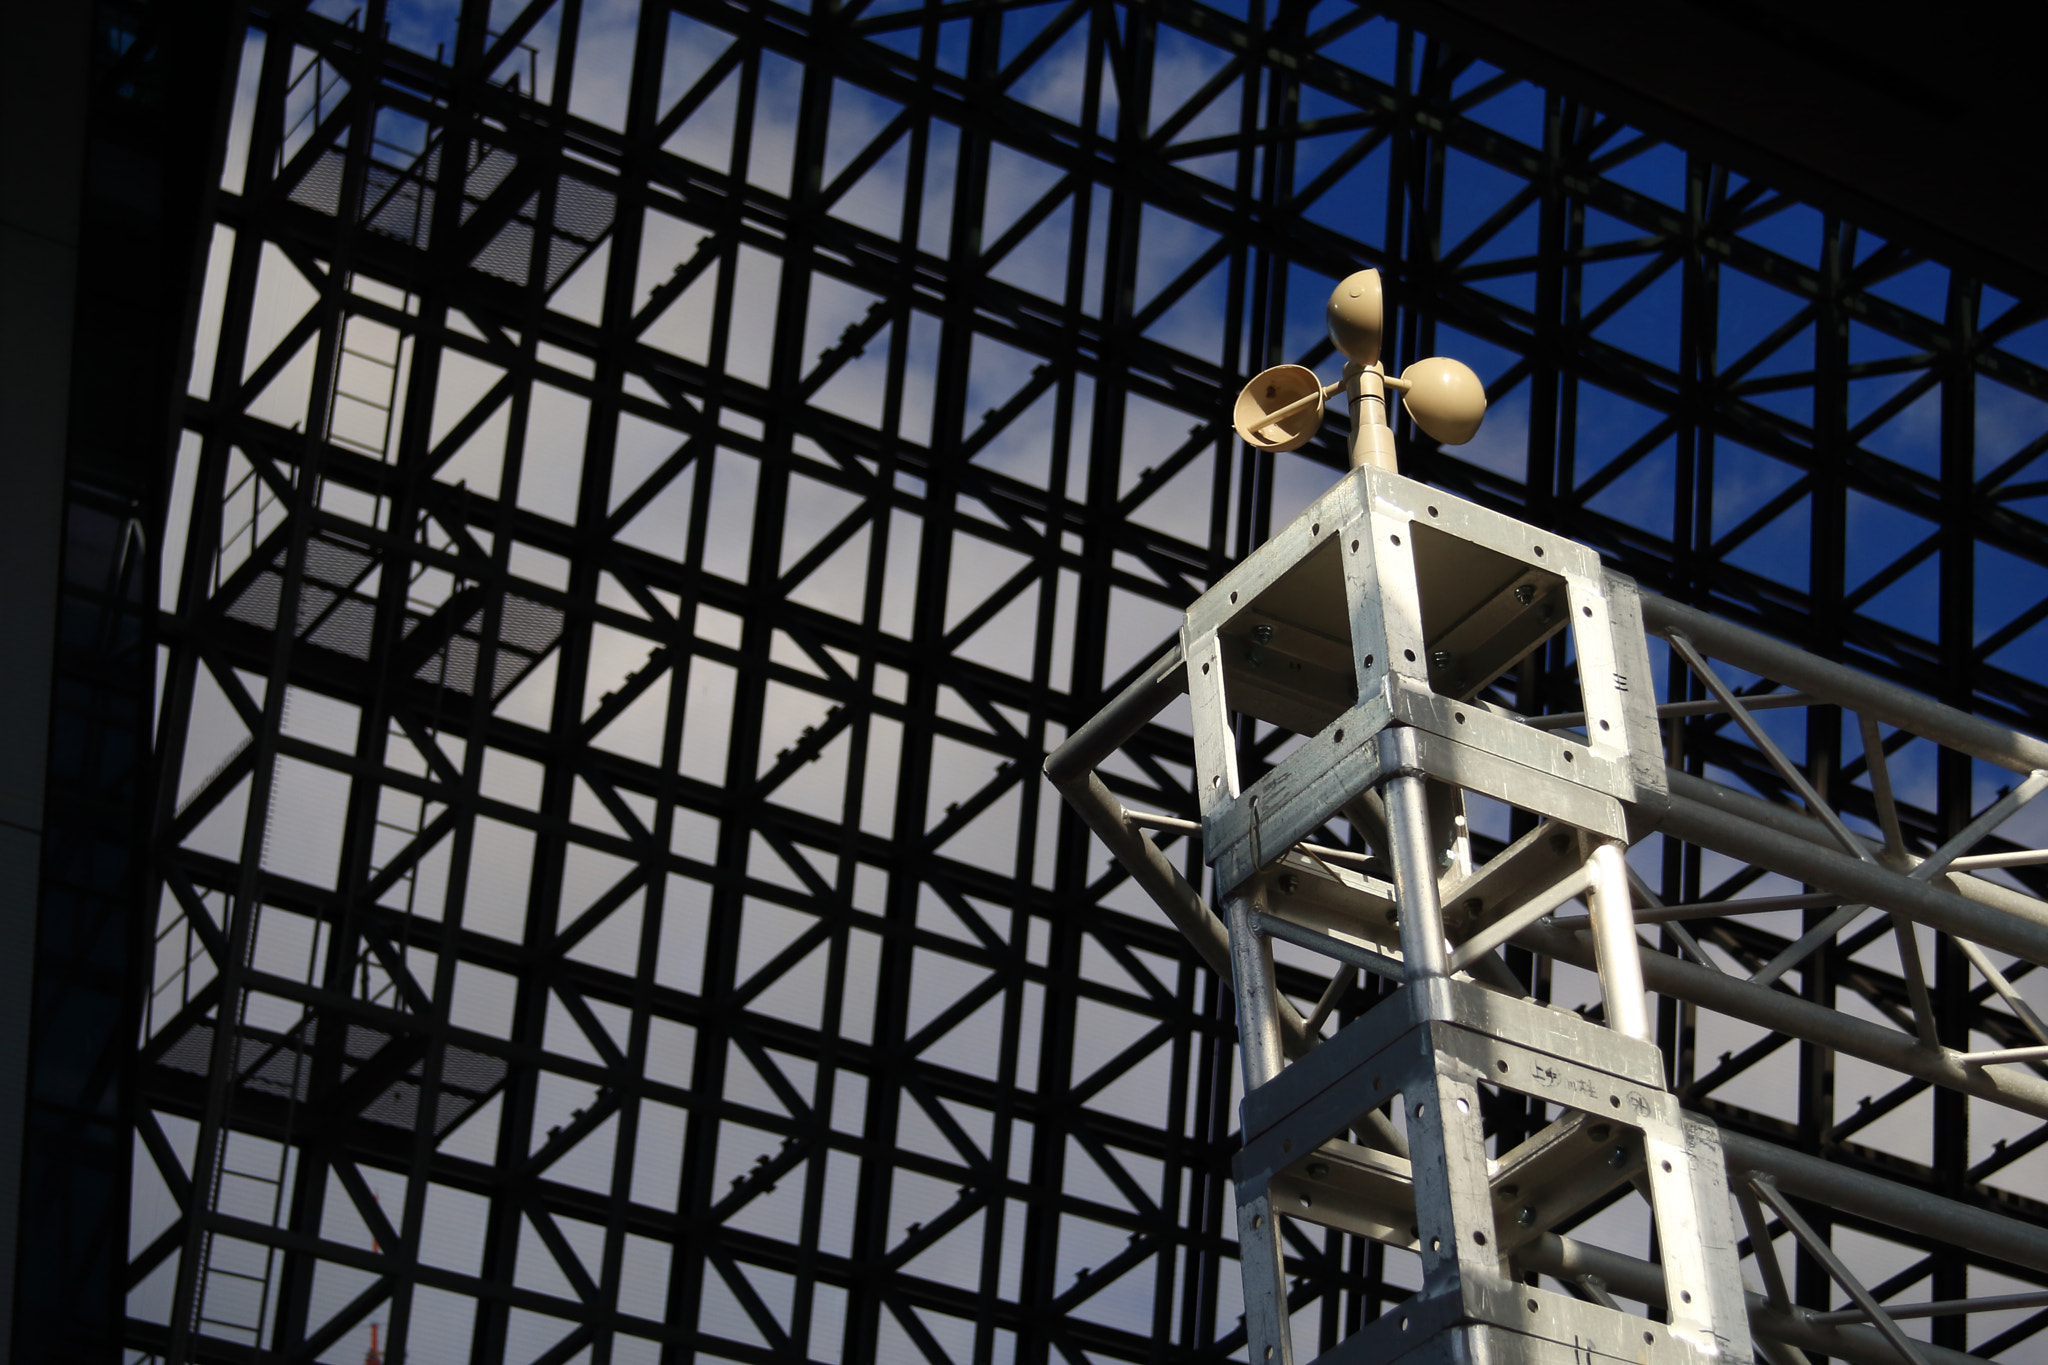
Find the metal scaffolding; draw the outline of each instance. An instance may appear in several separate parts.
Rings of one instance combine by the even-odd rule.
[[[1974,852],[2048,785],[2048,745],[1667,600],[1647,597],[1578,544],[1393,474],[1380,444],[1354,441],[1354,471],[1188,608],[1178,645],[1047,760],[1047,775],[1237,997],[1245,1103],[1236,1181],[1251,1359],[1301,1360],[1291,1316],[1315,1303],[1343,1236],[1365,1239],[1422,1267],[1418,1291],[1315,1359],[1577,1360],[1594,1351],[1656,1361],[1748,1361],[1752,1336],[1771,1361],[1801,1361],[1803,1349],[1870,1363],[1970,1357],[1908,1337],[1898,1319],[2048,1307],[2048,1290],[1888,1308],[1784,1193],[2048,1271],[2048,1230],[1721,1129],[1670,1092],[1667,1060],[1652,1043],[1646,984],[1706,1032],[1762,1028],[2034,1120],[2048,1116],[2048,1089],[2030,1063],[2048,1062],[2048,1025],[2011,982],[2048,958],[2048,905],[1976,871],[2048,863],[2048,849]],[[1146,831],[1183,823],[1126,810],[1101,779],[1106,761],[1183,691],[1189,696],[1204,858],[1213,870],[1220,917],[1166,859]],[[1924,858],[1905,846],[1886,753],[1918,739],[2022,775],[1958,834]],[[1789,708],[1836,708],[1855,723],[1870,779],[1838,813],[1784,754],[1758,717]],[[1793,896],[1719,895],[1694,905],[1665,905],[1625,857],[1653,837],[1806,888]],[[1801,800],[1795,808],[1665,766],[1692,715],[1730,717]],[[1828,950],[1891,961],[1883,1021],[1773,989]],[[1684,925],[1797,910],[1819,921],[1761,966],[1708,950]],[[1551,638],[1567,644],[1577,675],[1560,712],[1520,715],[1491,694],[1497,681]],[[1984,1002],[1962,1027],[1934,1017],[1921,929],[1970,961]],[[1558,1232],[1626,1198],[1634,1186],[1652,1219],[1648,1258]],[[1854,1307],[1817,1317],[1797,1311],[1780,1260],[1777,1238],[1823,1266]],[[1329,979],[1306,1012],[1278,989],[1274,952],[1283,944],[1328,960]],[[1510,807],[1530,831],[1482,863],[1471,852],[1475,804]],[[1712,693],[1710,703],[1657,706],[1646,689],[1652,647]],[[1598,999],[1572,1013],[1533,1000],[1559,963],[1594,973]],[[1300,744],[1252,783],[1239,775],[1254,723],[1284,728]],[[1362,969],[1402,988],[1339,1030],[1325,1028]],[[1766,680],[1745,699],[1723,680],[1730,665]],[[1637,938],[1638,915],[1676,940],[1658,953]]]
[[[2037,1110],[2040,1062],[1933,1063],[1915,1028],[1964,1053],[2028,1045],[2024,1018],[1959,945],[1980,941],[2018,998],[2040,989],[2013,945],[1941,919],[1917,986],[1885,929],[1825,927],[1854,868],[1785,812],[1803,784],[1892,858],[1939,858],[2009,780],[1967,744],[1901,727],[1866,745],[1833,707],[1901,724],[1863,699],[1738,712],[1756,674],[1813,686],[1713,632],[1751,626],[2000,728],[2045,714],[2048,328],[2041,309],[1353,4],[1052,3],[335,5],[250,6],[162,545],[149,993],[142,1011],[124,1333],[131,1360],[355,1360],[379,1327],[387,1361],[1183,1361],[1240,1358],[1247,1341],[1228,1164],[1240,1145],[1232,992],[1037,776],[1107,696],[1150,687],[1186,612],[1345,467],[1341,422],[1291,456],[1244,451],[1222,400],[1262,365],[1328,360],[1321,310],[1332,280],[1376,264],[1401,317],[1388,357],[1458,354],[1487,381],[1489,430],[1457,452],[1398,427],[1407,475],[1627,569],[1672,615],[1711,670],[1656,650],[1649,669],[1671,738],[1668,824],[1632,855],[1638,902],[1673,906],[1643,957],[1665,1092],[1718,1127],[1727,1151],[1786,1150],[1767,1225],[1788,1265],[1751,1314],[1839,1313],[1825,1254],[1839,1254],[1885,1304],[2033,1292],[2044,1280],[2022,1247],[1894,1213],[1924,1195],[2039,1233]],[[1167,718],[1133,730],[1100,772],[1112,800],[1160,816],[1162,868],[1200,882],[1190,731]],[[1331,1231],[1294,1319],[1303,1346],[1345,1339],[1420,1284],[1389,1247]],[[1542,1005],[1596,1004],[1567,931],[1521,926],[1500,960]],[[1522,715],[1560,715],[1578,655],[1558,636],[1501,677],[1488,698]],[[1927,1317],[1933,1347],[1994,1355],[2035,1341],[2048,1313]],[[1770,856],[1691,837],[1727,789]],[[1533,819],[1473,812],[1469,857],[1531,846]],[[1245,785],[1288,760],[1291,731],[1268,724],[1239,736]],[[1540,1104],[1493,1096],[1488,1117],[1517,1142],[1543,1128]],[[1993,897],[2040,893],[2037,866],[1972,870]],[[1328,981],[1283,951],[1275,989],[1313,1001]],[[1824,1168],[1895,1201],[1859,1203],[1789,1173]],[[1385,995],[1367,976],[1324,1010],[1348,1023]],[[2025,810],[1985,850],[2039,847]],[[1653,1247],[1600,1272],[1626,1298]],[[1353,877],[1336,846],[1290,876]],[[1864,1330],[1820,1323],[1817,1351]]]

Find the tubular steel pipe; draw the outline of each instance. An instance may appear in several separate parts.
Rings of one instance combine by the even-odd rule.
[[[1129,814],[1090,767],[1083,766],[1078,775],[1055,783],[1060,793],[1140,887],[1157,904],[1210,968],[1226,981],[1232,980],[1232,958],[1229,934],[1220,918],[1149,838],[1129,820]],[[1298,1009],[1282,994],[1275,1001],[1285,1048],[1289,1056],[1300,1056],[1313,1045]],[[1050,776],[1054,760],[1048,760],[1047,770]]]
[[[1274,980],[1274,966],[1269,940],[1256,931],[1253,922],[1255,915],[1252,892],[1245,887],[1226,896],[1226,911],[1233,971],[1231,977],[1238,1008],[1239,1049],[1245,1093],[1249,1095],[1277,1077],[1285,1062],[1279,1007],[1281,997]]]
[[[1130,814],[1100,780],[1094,770],[1185,689],[1183,653],[1178,643],[1165,652],[1046,758],[1043,770],[1067,802],[1190,943],[1204,962],[1224,980],[1232,979],[1232,963],[1228,931],[1197,891],[1130,819]],[[1293,1053],[1307,1044],[1300,1014],[1283,997],[1280,1002],[1281,1027]]]
[[[1970,1312],[1999,1311],[2010,1308],[2035,1308],[2048,1307],[2048,1290],[2028,1293],[1987,1296],[1979,1298],[1931,1301],[1908,1305],[1885,1304],[1885,1312],[1896,1321],[1938,1316],[1952,1316]],[[1867,1316],[1861,1308],[1815,1313],[1811,1320],[1821,1324],[1852,1323],[1865,1321]]]
[[[1183,653],[1176,643],[1047,757],[1044,768],[1047,775],[1060,789],[1095,769],[1175,697],[1185,691]]]
[[[1843,1168],[1821,1159],[1723,1129],[1721,1135],[1724,1156],[1731,1174],[1752,1170],[1772,1176],[1781,1191],[2036,1270],[2048,1271],[2048,1230],[1901,1184]]]
[[[1662,1265],[1548,1232],[1515,1252],[1517,1262],[1570,1282],[1591,1275],[1620,1296],[1658,1307],[1663,1305],[1665,1286]],[[1899,1353],[1881,1333],[1867,1326],[1817,1322],[1802,1307],[1774,1308],[1765,1297],[1745,1290],[1745,1304],[1753,1336],[1863,1365],[1900,1365]],[[1981,1357],[1915,1340],[1914,1346],[1929,1365],[1986,1365]]]
[[[1227,929],[1195,889],[1155,845],[1127,820],[1127,813],[1097,775],[1084,769],[1080,779],[1058,785],[1062,795],[1136,882],[1158,904],[1209,967],[1225,980],[1231,980],[1232,962]]]
[[[1884,1306],[1832,1247],[1829,1239],[1812,1227],[1771,1178],[1760,1176],[1746,1181],[1749,1189],[1775,1212],[1806,1254],[1821,1262],[1830,1276],[1858,1305],[1903,1359],[1913,1365],[1926,1365],[1914,1342],[1885,1311]]]
[[[1645,947],[1639,952],[1645,983],[1651,989],[1797,1038],[1840,1050],[1883,1067],[2048,1120],[2048,1082],[2025,1067],[2005,1065],[1968,1066],[1959,1052],[1926,1048],[1912,1036],[1707,967],[1702,967]],[[1537,924],[1515,938],[1521,945],[1593,971],[1593,946],[1568,928]]]
[[[1989,908],[1970,898],[1810,841],[1728,810],[1724,803],[1707,804],[1682,793],[1675,784],[1659,827],[1666,834],[1902,914],[1948,933],[2039,963],[2048,963],[2048,906],[2016,894],[2017,906]]]
[[[1626,869],[1620,843],[1601,839],[1590,851],[1586,865],[1590,874],[1588,903],[1598,972],[1606,1002],[1609,1025],[1630,1038],[1654,1042],[1639,961],[1640,943],[1632,916]]]
[[[1837,846],[1833,837],[1819,822],[1794,809],[1678,770],[1668,771],[1669,790],[1674,797],[1682,795],[1711,808],[1829,849]],[[2048,919],[2048,909],[2038,899],[2006,886],[1957,870],[1951,869],[1930,880],[1929,885],[1946,886],[1964,898],[2007,914],[2040,922]],[[1882,846],[1866,838],[1865,843],[1874,850]]]
[[[1825,660],[1794,645],[1645,591],[1640,599],[1643,624],[1651,634],[1682,631],[1709,655],[1832,703],[1841,705],[1997,765],[2023,773],[2048,766],[2048,743],[1945,705],[1851,667]]]
[[[1381,791],[1387,815],[1399,914],[1398,927],[1405,977],[1411,981],[1449,976],[1449,969],[1435,867],[1430,845],[1431,834],[1424,775],[1417,760],[1414,732],[1406,726],[1392,726],[1378,734],[1381,771],[1388,775]]]
[[[1458,945],[1450,957],[1448,965],[1451,972],[1465,970],[1521,930],[1547,916],[1576,896],[1587,890],[1593,879],[1593,869],[1589,863],[1582,864],[1499,919],[1487,925]]]

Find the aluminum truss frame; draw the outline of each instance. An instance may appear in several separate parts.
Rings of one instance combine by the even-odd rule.
[[[342,1359],[381,1324],[393,1358],[1220,1360],[1244,1346],[1223,1164],[1235,1146],[1230,995],[1030,779],[1040,757],[1148,664],[1187,606],[1342,464],[1341,433],[1280,464],[1237,451],[1216,397],[1263,362],[1319,362],[1327,281],[1371,262],[1405,308],[1395,358],[1471,345],[1510,440],[1462,459],[1418,447],[1414,473],[1625,561],[1645,583],[2010,722],[2040,708],[2036,610],[1998,587],[2042,566],[2038,440],[2003,434],[2048,395],[2036,301],[2019,302],[1350,4],[1229,12],[1196,5],[653,6],[624,15],[559,1],[429,14],[394,6],[254,5],[167,530],[154,866],[155,968],[143,1027],[127,1336],[137,1353],[191,1359]],[[1714,1039],[1674,997],[1655,1016],[1673,1090],[1722,1126],[1962,1200],[2038,1213],[2013,1184],[2038,1142],[1975,1150],[1969,1097],[1890,1077],[1868,1107],[1837,1105],[1837,1055],[1826,1040]],[[1821,1234],[1914,1249],[1874,1290],[1965,1297],[1990,1265],[1921,1257],[1937,1233],[1804,1204]],[[1145,728],[1104,783],[1121,799],[1191,821],[1184,734]],[[1784,780],[1724,712],[1685,719],[1681,769],[1776,797]],[[1896,798],[1901,847],[1931,853],[1980,806],[1967,754]],[[1894,1012],[1911,992],[1851,940],[1794,973],[1805,1004],[1865,997]],[[1877,813],[1858,748],[1823,725],[1778,738],[1848,818]],[[1361,1251],[1312,1310],[1333,1342],[1407,1293],[1376,1252]],[[1946,947],[1927,983],[1938,1026],[2022,1041]],[[1743,917],[1659,929],[1760,966],[1805,931]],[[1671,842],[1643,877],[1678,906],[1747,876]],[[1556,658],[1513,677],[1495,703],[1534,713]],[[1789,1300],[1832,1311],[1825,1266],[1802,1254]],[[1651,667],[1680,706],[1707,693],[1656,655]],[[1796,1105],[1756,1077],[1796,1054]],[[1377,997],[1370,980],[1330,1006],[1349,1019]],[[1889,1120],[1933,1141],[1864,1145]],[[1248,781],[1275,755],[1279,732],[1255,739]],[[1475,828],[1479,852],[1528,831]]]
[[[1723,1134],[1666,1090],[1667,1062],[1652,1046],[1644,992],[1812,1043],[2035,1120],[2048,1116],[2048,1025],[2009,979],[2048,961],[2048,902],[1965,871],[2048,862],[2048,850],[1972,852],[2048,787],[2048,744],[1655,596],[1552,534],[1363,463],[1189,608],[1178,645],[1046,761],[1054,785],[1237,994],[1245,1100],[1236,1192],[1252,1359],[1299,1360],[1291,1316],[1326,1291],[1305,1228],[1369,1240],[1420,1258],[1418,1292],[1316,1360],[1578,1359],[1591,1350],[1652,1360],[1748,1360],[1750,1332],[1772,1360],[1802,1351],[1911,1365],[1970,1357],[1914,1338],[1780,1188],[1950,1244],[1947,1255],[2038,1275],[2048,1268],[2048,1227],[1836,1168],[1765,1141]],[[1166,822],[1125,808],[1099,776],[1117,750],[1184,692],[1189,699],[1202,839],[1221,915],[1170,865],[1146,831]],[[1655,708],[1634,681],[1648,674],[1648,636],[1664,640],[1804,804],[1772,803],[1679,770],[1657,770],[1695,706]],[[1778,747],[1720,672],[1732,664],[1762,680],[1767,705],[1842,708],[1863,735],[1880,838],[1854,831]],[[2018,780],[1929,857],[1903,846],[1882,727],[2012,771]],[[1624,861],[1624,844],[1653,834],[1803,885],[1802,893],[1665,907]],[[1651,924],[1806,909],[1812,927],[1746,976],[1681,928],[1672,952],[1655,952],[1636,935],[1636,896]],[[1827,1009],[1773,987],[1831,947],[1848,954],[1875,941],[1897,964],[1888,1021]],[[1569,637],[1578,666],[1570,713],[1526,717],[1484,699],[1489,683],[1548,637]],[[1649,1261],[1552,1235],[1633,1184],[1655,1211]],[[1961,1028],[1933,1014],[1920,929],[1967,958],[1995,1005]],[[1529,1002],[1546,957],[1594,972],[1606,1028]],[[1821,1263],[1855,1307],[1817,1317],[1793,1307],[1777,1238]],[[1472,862],[1467,801],[1482,795],[1518,808],[1535,827],[1482,865]],[[1324,960],[1330,981],[1307,1016],[1276,987],[1273,947],[1284,942]],[[1255,782],[1240,781],[1240,745],[1254,720],[1298,735],[1298,745]],[[1324,1027],[1361,969],[1403,988],[1334,1033]],[[2048,1307],[2048,1290],[1917,1306],[1913,1317]],[[1741,1208],[1762,1297],[1743,1284],[1730,1197]],[[1626,1285],[1651,1316],[1618,1311],[1608,1289]],[[1342,817],[1354,827],[1352,854],[1324,827]]]

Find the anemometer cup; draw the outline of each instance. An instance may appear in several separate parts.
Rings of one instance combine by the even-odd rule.
[[[1324,417],[1323,387],[1313,371],[1301,365],[1283,364],[1263,371],[1246,385],[1236,400],[1232,423],[1242,439],[1255,448],[1273,453],[1296,450],[1314,436]],[[1296,411],[1282,413],[1293,406]]]

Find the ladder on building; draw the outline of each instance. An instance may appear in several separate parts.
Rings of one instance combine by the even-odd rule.
[[[384,462],[394,458],[392,444],[402,375],[408,349],[403,331],[351,309],[344,317],[329,395],[326,436],[331,442]]]
[[[204,1239],[195,1313],[198,1334],[258,1349],[267,1344],[281,1254],[274,1248],[209,1227]],[[228,1132],[223,1140],[209,1221],[232,1217],[273,1233],[281,1224],[291,1177],[291,1152],[288,1145],[242,1132]],[[297,1049],[287,1049],[296,1061]]]

